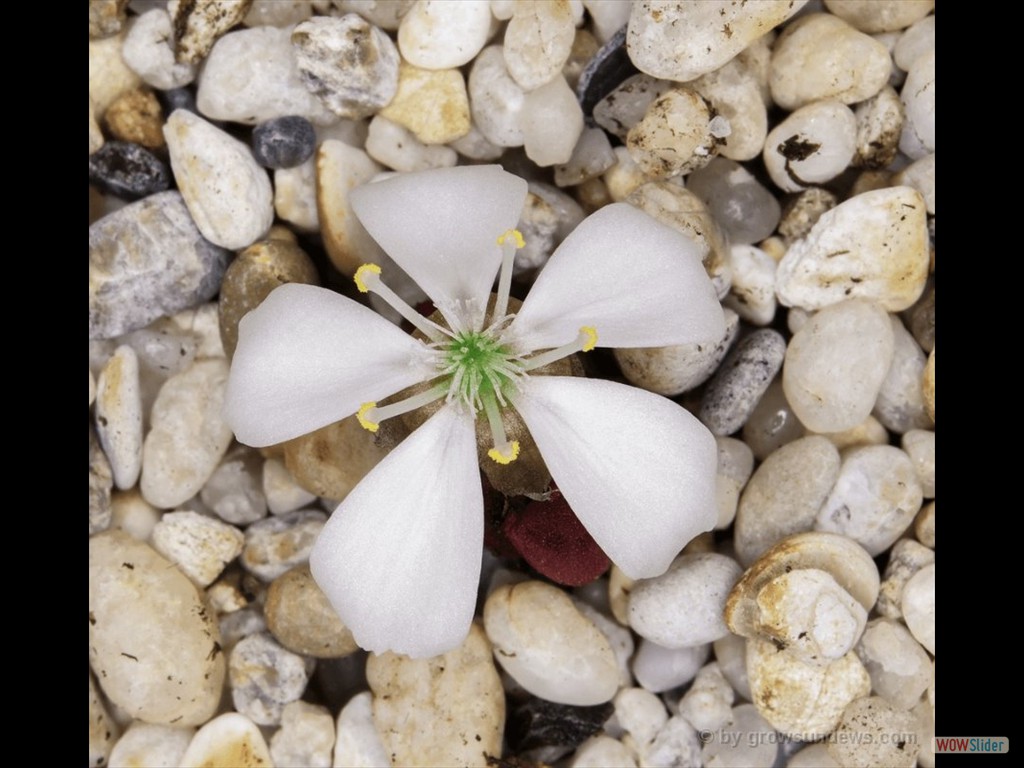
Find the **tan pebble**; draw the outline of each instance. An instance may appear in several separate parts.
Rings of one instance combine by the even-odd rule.
[[[373,717],[386,752],[394,765],[406,766],[455,765],[471,768],[487,768],[490,757],[501,754],[505,715],[505,697],[500,678],[493,662],[491,645],[481,628],[474,623],[463,645],[438,657],[416,660],[392,653],[369,656],[365,674],[373,694]]]
[[[922,568],[935,562],[935,554],[933,550],[909,538],[905,538],[896,542],[891,549],[880,587],[876,609],[879,614],[890,619],[902,619],[902,595],[904,587],[909,579]]]
[[[629,597],[636,580],[629,577],[614,564],[612,564],[609,575],[608,589],[610,609],[615,619],[623,626],[629,626],[628,611]]]
[[[935,6],[935,0],[824,0],[825,7],[833,14],[843,19],[861,31],[868,34],[901,30],[926,16]]]
[[[421,69],[402,60],[399,69],[397,91],[388,105],[379,111],[380,115],[408,129],[424,144],[445,144],[466,135],[470,128],[470,110],[465,81],[459,69],[431,70]]]
[[[285,648],[294,652],[318,658],[335,658],[348,655],[358,650],[358,646],[347,628],[336,615],[327,598],[312,578],[308,564],[303,564],[292,569],[275,579],[268,589],[264,611],[268,629]]]
[[[528,92],[547,84],[558,75],[569,56],[573,46],[575,33],[570,0],[521,0],[515,4],[513,15],[506,28],[503,44],[503,52],[508,72],[521,88]]]
[[[616,163],[604,172],[603,179],[611,199],[615,202],[621,202],[636,189],[651,179],[642,171],[629,154],[628,149],[622,145],[612,148],[616,158]]]
[[[887,85],[875,96],[857,105],[854,113],[857,121],[856,152],[853,164],[871,169],[883,169],[895,159],[904,119],[904,108],[899,96],[892,86]]]
[[[97,385],[97,396],[95,408],[98,435],[110,463],[115,485],[122,490],[132,488],[137,481],[142,467],[143,421],[143,411],[139,375],[139,364],[135,351],[126,344],[117,348],[100,373]]]
[[[89,111],[89,155],[93,154],[103,146],[105,140],[96,118],[95,111],[92,102],[90,98]],[[94,195],[93,191],[94,187],[90,187],[90,224],[103,213],[96,212],[100,215],[94,215],[93,197],[99,195],[98,190]]]
[[[575,34],[569,56],[562,69],[562,74],[571,88],[576,89],[579,78],[586,66],[599,50],[601,44],[587,28],[575,29]]]
[[[152,544],[155,549],[177,565],[197,586],[206,587],[218,577],[226,565],[241,553],[245,537],[238,528],[224,523],[219,520],[187,510],[165,513],[152,532]]]
[[[383,169],[364,151],[337,140],[326,140],[321,143],[316,156],[317,206],[323,242],[333,265],[346,276],[352,276],[361,264],[369,262],[378,263],[384,253],[357,219],[348,201],[349,191],[371,179]]]
[[[249,9],[253,0],[239,0],[233,3],[224,3],[219,0],[173,0],[167,5],[175,35],[175,46],[176,58],[179,63],[196,64],[206,57],[218,38],[242,21]]]
[[[180,764],[183,756],[195,733],[195,727],[175,727],[151,724],[135,720],[116,743],[110,755],[108,765],[114,768],[138,768],[142,766],[176,766]]]
[[[273,184],[274,188],[274,206],[277,217],[304,232],[317,233],[321,230],[317,210],[316,160],[314,156],[303,163],[292,168],[274,170]]]
[[[102,39],[89,41],[89,95],[95,109],[97,118],[102,118],[108,107],[118,96],[141,85],[142,81],[126,64],[120,54],[126,32],[122,31],[116,35]]]
[[[705,166],[718,152],[717,141],[710,131],[711,111],[708,104],[700,94],[689,88],[679,86],[664,93],[652,102],[641,121],[631,128],[627,137],[627,146],[631,156],[643,172],[653,178],[662,179],[688,173]]]
[[[849,429],[840,432],[826,433],[822,435],[832,442],[839,449],[861,445],[878,445],[889,444],[889,434],[883,425],[873,416],[869,415],[864,421]]]
[[[364,476],[388,453],[374,443],[373,435],[362,428],[354,416],[285,443],[285,465],[299,484],[315,495],[341,501]]]
[[[786,202],[777,230],[779,234],[784,238],[784,242],[789,245],[808,234],[824,213],[835,208],[839,201],[835,194],[825,189],[818,187],[811,187],[800,192]]]
[[[111,528],[124,531],[139,541],[148,541],[155,526],[162,516],[162,512],[147,501],[146,501],[137,486],[129,490],[114,492],[111,497]]]
[[[113,138],[123,141],[136,143],[151,149],[158,149],[166,145],[162,130],[164,119],[163,111],[154,93],[149,88],[139,88],[122,94],[110,105],[104,116],[105,125]]]
[[[928,357],[924,372],[922,384],[922,392],[926,408],[929,416],[933,423],[935,422],[935,351],[933,347]]]
[[[92,0],[89,5],[89,39],[100,39],[114,35],[121,31],[125,20],[125,9],[128,4],[128,0]]]
[[[92,672],[89,676],[89,708],[88,765],[92,768],[98,768],[106,765],[112,749],[120,734],[120,729],[118,725],[110,716],[95,684]]]
[[[729,125],[729,134],[723,139],[718,151],[721,156],[738,161],[751,160],[761,154],[768,131],[767,109],[755,67],[746,56],[739,55],[718,69],[688,84],[710,104],[716,114],[726,119]]]
[[[866,170],[860,173],[855,179],[850,191],[850,197],[855,196],[871,191],[893,186],[893,175],[889,170],[880,169],[878,170]]]
[[[601,178],[595,177],[587,180],[576,186],[577,196],[580,203],[584,210],[591,213],[614,201],[607,188]]]
[[[268,746],[259,728],[247,717],[236,712],[228,712],[213,719],[197,731],[181,760],[182,768],[270,768],[273,764]]]
[[[931,549],[935,549],[935,502],[933,501],[921,508],[915,520],[915,535],[920,542]]]

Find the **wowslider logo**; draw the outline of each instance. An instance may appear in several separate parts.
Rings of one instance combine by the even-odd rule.
[[[1009,750],[1008,737],[935,737],[935,753],[1007,753]]]

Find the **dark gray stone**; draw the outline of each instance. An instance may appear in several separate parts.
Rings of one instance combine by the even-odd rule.
[[[261,166],[274,169],[292,168],[301,164],[311,157],[316,147],[316,135],[312,123],[302,116],[286,116],[269,120],[258,125],[254,128],[252,136],[252,146],[254,157]]]
[[[740,429],[745,423],[781,367],[785,356],[786,343],[781,334],[771,329],[759,329],[740,341],[724,362],[708,385],[702,401],[699,417],[712,433],[719,437],[729,435]]]
[[[110,141],[89,157],[89,181],[104,191],[129,201],[134,201],[168,189],[171,185],[171,175],[169,167],[148,149],[136,143],[120,141]]]

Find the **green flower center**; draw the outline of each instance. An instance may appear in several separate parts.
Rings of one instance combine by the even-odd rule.
[[[495,401],[503,407],[514,386],[514,379],[522,373],[522,368],[513,353],[496,339],[485,332],[469,331],[456,336],[442,347],[444,358],[442,373],[447,379],[449,398],[460,400],[478,414],[487,401]]]

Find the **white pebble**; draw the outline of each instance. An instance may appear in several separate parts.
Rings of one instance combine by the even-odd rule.
[[[398,30],[402,18],[414,4],[415,0],[332,0],[332,4],[339,10],[345,13],[353,12],[358,14],[380,28],[392,31]],[[314,5],[319,4],[314,0]]]
[[[732,524],[736,515],[740,493],[750,478],[753,468],[754,457],[750,448],[742,441],[734,438],[718,436],[716,440],[718,447],[718,467],[716,477],[716,499],[720,515],[714,529],[723,531]]]
[[[903,169],[893,177],[893,183],[912,187],[920,192],[925,201],[927,213],[934,215],[935,211],[935,153],[930,153],[918,159]]]
[[[911,66],[900,94],[906,110],[906,120],[900,142],[900,150],[913,159],[917,159],[935,151],[935,51],[931,50],[918,57]]]
[[[211,720],[198,730],[190,743],[180,764],[181,768],[206,768],[212,765],[230,765],[236,768],[260,768],[273,765],[268,746],[258,726],[245,715],[229,711]]]
[[[903,590],[901,605],[904,620],[914,637],[933,655],[935,654],[935,563],[923,567],[908,580]]]
[[[643,117],[652,102],[674,86],[672,82],[640,73],[627,78],[593,106],[593,118],[596,123],[610,133],[625,141],[629,132]]]
[[[206,58],[199,79],[196,101],[200,113],[212,120],[226,120],[251,125],[287,115],[300,115],[319,125],[331,124],[339,118],[303,85],[291,40],[291,29],[262,26],[228,33],[218,40]]]
[[[147,541],[161,516],[161,511],[145,500],[137,487],[130,490],[113,493],[111,497],[111,529],[123,530],[138,541]]]
[[[686,179],[687,189],[695,194],[704,202],[733,245],[760,243],[775,232],[781,217],[781,208],[774,194],[765,187],[745,168],[737,162],[718,156],[706,166],[691,173]],[[763,136],[758,151],[763,144]]]
[[[628,687],[634,683],[629,664],[634,654],[635,646],[633,636],[629,629],[619,624],[596,608],[578,598],[575,602],[577,608],[583,616],[592,622],[605,637],[613,651],[619,668],[619,687]],[[606,595],[606,590],[602,590],[602,596]],[[599,582],[594,582],[594,586],[599,586]]]
[[[458,3],[444,2],[437,0],[418,0],[401,20],[398,30],[398,46],[403,59],[416,66],[427,69],[448,69],[461,66],[472,60],[486,44],[490,31],[492,19],[488,0],[462,0]]]
[[[912,429],[923,429],[931,426],[932,422],[925,409],[923,398],[922,383],[926,357],[917,342],[897,316],[891,315],[894,341],[894,353],[892,362],[879,391],[873,411],[879,422],[892,432],[903,434]]]
[[[277,217],[293,225],[295,229],[307,232],[317,232],[320,228],[317,206],[316,191],[316,162],[314,156],[298,166],[284,169],[275,169],[273,178],[274,194],[274,207]]]
[[[904,31],[897,41],[893,51],[893,56],[896,66],[905,72],[909,71],[917,58],[935,48],[935,15],[930,15],[916,22]]]
[[[236,710],[260,725],[281,725],[285,705],[298,700],[304,692],[315,667],[315,660],[293,653],[282,646],[267,632],[261,632],[242,638],[229,653],[228,670],[232,700]]]
[[[593,26],[594,34],[598,42],[603,45],[628,22],[632,3],[608,2],[608,0],[581,0],[589,15]]]
[[[196,729],[188,727],[175,727],[145,723],[141,721],[134,721],[113,747],[107,765],[111,768],[135,768],[139,766],[152,766],[156,768],[173,768],[180,764],[188,746],[194,735]]]
[[[100,373],[97,387],[95,411],[97,435],[110,464],[114,483],[118,489],[129,489],[135,485],[142,468],[143,420],[138,358],[131,346],[123,345],[117,348]]]
[[[313,4],[307,0],[253,0],[243,20],[244,26],[253,27],[265,26],[286,27],[304,21],[313,13]]]
[[[281,727],[270,739],[270,753],[276,768],[332,768],[332,751],[335,741],[334,721],[326,708],[301,701],[292,701],[284,706],[281,719]]]
[[[847,168],[856,151],[857,126],[856,117],[851,109],[838,101],[816,101],[794,111],[767,135],[763,156],[766,169],[775,185],[786,192],[795,192],[831,180]]]
[[[583,742],[575,751],[569,764],[569,768],[637,768],[633,753],[618,740],[605,735],[595,735]],[[628,5],[624,3],[616,5]]]
[[[899,622],[879,617],[869,623],[857,647],[857,652],[872,679],[872,689],[874,693],[885,698],[897,708],[907,710],[916,705],[932,681],[932,664],[928,655],[907,629]]]
[[[666,573],[658,577],[638,580],[630,595],[629,612],[630,626],[641,636],[667,648],[677,648],[704,644],[715,640],[729,633],[722,616],[727,595],[742,573],[741,567],[732,558],[716,553],[686,554],[677,557]]]
[[[673,768],[677,766],[701,765],[701,745],[699,737],[693,726],[682,716],[673,716],[664,725],[649,747],[640,752],[640,764],[649,768]]]
[[[710,129],[711,111],[705,99],[693,89],[679,86],[667,91],[652,102],[645,113],[643,119],[628,131],[627,144],[631,157],[649,177],[661,179],[688,173],[705,166],[718,151],[718,144]]]
[[[586,706],[609,701],[618,689],[619,675],[618,664],[607,639],[573,604],[570,598],[562,590],[541,582],[531,581],[497,588],[488,598],[484,607],[484,623],[487,635],[493,644],[497,661],[518,683],[535,695],[553,702]]]
[[[247,524],[263,518],[267,513],[267,503],[261,487],[259,476],[262,459],[256,450],[240,447],[226,455],[218,467],[204,485],[200,495],[202,502],[226,522],[234,524]]]
[[[660,693],[683,685],[691,681],[708,658],[711,650],[711,644],[703,644],[675,649],[666,648],[646,639],[641,639],[637,652],[633,660],[633,672],[638,683],[644,688],[654,693]]]
[[[914,429],[906,432],[902,437],[901,446],[910,458],[913,464],[925,498],[935,498],[935,432],[931,430]]]
[[[839,474],[834,487],[818,513],[815,529],[842,534],[858,542],[873,556],[879,555],[891,546],[910,525],[922,504],[922,490],[912,462],[904,451],[890,445],[875,445],[849,449],[844,455]]]
[[[523,146],[524,138],[521,124],[524,116],[525,92],[511,77],[506,68],[501,46],[493,45],[484,49],[474,61],[468,80],[468,88],[473,122],[488,141],[500,147]]]
[[[375,160],[397,171],[406,172],[419,171],[456,165],[458,158],[457,153],[448,146],[427,145],[419,141],[410,131],[378,114],[371,119],[366,145],[366,152]]]
[[[735,692],[742,698],[746,700],[752,700],[746,664],[746,639],[740,636],[730,633],[730,634],[714,642],[713,646],[715,659],[723,675],[729,682]]]
[[[702,750],[704,765],[710,768],[745,768],[749,766],[770,766],[778,763],[776,757],[781,745],[786,743],[784,738],[774,730],[769,722],[759,714],[755,706],[751,704],[743,704],[732,709],[730,713],[731,721],[725,729],[719,729],[711,733]]]
[[[154,8],[137,17],[125,36],[121,54],[126,64],[150,86],[163,90],[178,88],[189,84],[195,79],[196,67],[191,64],[177,62],[175,58],[171,19],[164,8]]]
[[[718,69],[692,81],[689,85],[711,104],[717,116],[712,123],[720,119],[728,122],[728,132],[722,138],[713,130],[713,136],[724,139],[719,148],[719,153],[724,157],[738,161],[752,160],[761,153],[768,130],[767,106],[762,94],[763,88],[755,66],[748,56],[740,54]]]
[[[601,128],[585,128],[579,138],[567,163],[555,167],[554,182],[560,187],[576,185],[602,174],[617,163],[617,159],[606,133]]]
[[[186,510],[164,514],[152,533],[152,544],[155,549],[174,563],[198,586],[205,587],[211,584],[221,573],[226,565],[240,555],[245,537],[239,529],[209,517]]]
[[[575,29],[569,0],[520,0],[515,6],[513,15],[506,28],[504,39],[503,52],[508,72],[524,91],[531,91],[550,82],[559,75],[570,54],[575,36]]]
[[[123,31],[115,36],[89,41],[89,98],[94,108],[97,119],[102,119],[107,109],[119,96],[138,87],[141,83],[139,76],[128,67],[122,56],[122,43],[127,34]]]
[[[614,717],[639,751],[653,741],[660,729],[665,725],[669,716],[662,701],[653,693],[642,688],[622,688],[614,699]]]
[[[732,309],[744,320],[755,326],[766,326],[774,319],[776,309],[775,278],[777,263],[768,253],[752,245],[733,245],[729,250],[729,260],[732,272],[732,286],[722,305]]]
[[[891,323],[888,314],[876,304],[862,299],[853,299],[826,307],[812,317],[792,338],[787,349],[782,378],[786,398],[799,419],[808,429],[818,432],[837,432],[856,426],[869,415],[892,360],[894,345]]]
[[[245,248],[266,233],[273,221],[273,192],[266,170],[259,166],[246,145],[189,111],[177,108],[170,116],[163,128],[173,173],[189,212],[203,236],[215,244],[231,249]]]
[[[873,33],[900,30],[916,22],[934,9],[935,0],[824,0],[825,7],[832,13],[864,32]]]
[[[264,461],[262,472],[262,488],[269,509],[272,514],[278,515],[291,512],[314,501],[316,497],[297,483],[282,461],[274,458],[269,458]]]
[[[543,167],[567,163],[572,156],[573,150],[583,131],[584,123],[582,109],[564,77],[559,75],[547,83],[526,94],[523,103],[523,115],[520,122],[526,155],[537,165]]]
[[[935,562],[935,554],[933,550],[912,539],[905,538],[896,542],[892,548],[883,576],[876,608],[879,614],[889,619],[899,619],[902,615],[901,605],[902,593],[907,581],[922,568]]]
[[[477,126],[471,123],[469,131],[463,136],[450,142],[449,145],[464,157],[474,160],[490,161],[497,160],[504,153],[504,148],[493,143],[486,138]]]
[[[684,717],[696,728],[701,731],[719,729],[729,724],[732,719],[731,706],[735,697],[734,691],[722,673],[718,663],[712,662],[700,670],[692,685],[679,702],[678,707],[678,714]]]
[[[336,739],[334,747],[333,768],[373,768],[389,765],[390,761],[375,727],[372,710],[372,694],[367,690],[352,697],[339,713],[336,725]]]
[[[893,64],[886,47],[868,35],[860,32],[838,17],[823,13],[806,15],[788,26],[778,38],[773,49],[771,64],[771,94],[776,104],[789,111],[818,100],[834,100],[846,104],[853,104],[874,96],[888,83]]]

